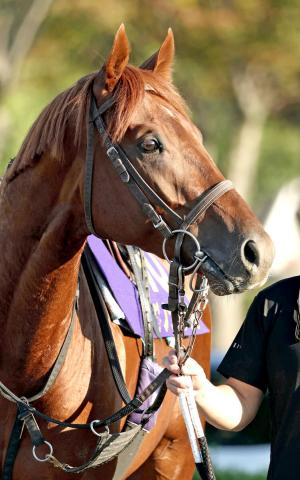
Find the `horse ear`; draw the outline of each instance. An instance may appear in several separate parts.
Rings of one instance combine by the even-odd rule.
[[[166,80],[171,81],[172,77],[172,69],[175,50],[174,40],[174,36],[171,28],[169,28],[167,35],[164,41],[159,50],[155,53],[140,66],[141,69],[144,69],[154,71],[164,77]]]
[[[110,53],[108,58],[101,71],[102,81],[103,88],[108,92],[112,92],[113,91],[123,72],[128,63],[129,59],[129,54],[130,50],[129,43],[125,30],[124,24],[122,23],[119,28],[115,36],[113,45]]]

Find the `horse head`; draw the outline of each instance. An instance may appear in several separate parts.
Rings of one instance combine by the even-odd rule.
[[[144,180],[165,203],[183,219],[193,207],[199,196],[225,179],[204,147],[201,133],[189,117],[184,102],[172,84],[172,68],[174,53],[174,38],[170,29],[160,49],[138,68],[128,65],[129,46],[123,25],[117,33],[108,59],[94,78],[92,89],[98,109],[111,99],[111,105],[103,114],[109,136],[125,153]],[[235,190],[231,189],[219,198],[190,225],[190,231],[197,239],[206,256],[201,269],[208,276],[212,289],[218,294],[237,292],[259,285],[265,279],[273,258],[272,243],[254,214]],[[133,244],[161,256],[162,240],[147,218],[134,197],[112,168],[103,149],[103,139],[99,135],[96,141],[92,201],[92,213],[95,231],[100,235],[124,243]],[[186,234],[183,243],[183,258],[186,263],[192,262],[195,251],[195,245],[192,238]],[[174,227],[168,213],[159,205],[155,209]],[[171,256],[172,240],[166,248]]]
[[[174,38],[170,29],[159,50],[138,68],[128,65],[130,47],[122,25],[116,34],[110,54],[100,70],[81,79],[72,87],[59,95],[47,106],[35,122],[4,179],[9,183],[24,171],[31,185],[30,174],[44,180],[40,205],[44,207],[31,212],[42,229],[45,222],[43,217],[49,209],[50,222],[54,212],[66,209],[66,215],[71,215],[74,232],[68,231],[70,249],[65,258],[71,258],[82,246],[87,236],[91,231],[104,238],[109,238],[121,243],[135,245],[162,257],[161,230],[168,239],[165,246],[166,254],[172,259],[174,245],[178,244],[178,235],[172,234],[173,230],[188,230],[188,234],[181,235],[181,247],[175,250],[185,266],[193,264],[195,255],[200,249],[203,254],[201,270],[208,278],[212,290],[219,295],[241,291],[258,286],[266,279],[273,257],[272,241],[246,203],[224,178],[205,148],[200,131],[191,120],[186,105],[172,83],[172,69],[174,54]],[[57,203],[57,210],[52,206]]]

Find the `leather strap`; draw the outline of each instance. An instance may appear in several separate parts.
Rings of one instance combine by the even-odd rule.
[[[180,228],[184,230],[194,223],[195,223],[199,216],[207,210],[219,197],[223,195],[227,192],[234,188],[233,183],[229,180],[223,180],[207,191],[203,192],[198,198],[196,204],[184,219],[183,223],[181,224]]]
[[[145,357],[153,357],[153,335],[154,313],[150,302],[149,293],[148,280],[142,277],[146,273],[143,264],[142,264],[144,260],[142,251],[136,247],[130,246],[126,246],[129,256],[130,261],[139,295],[140,303],[142,311],[143,322],[144,330],[144,353],[143,351]],[[136,256],[140,255],[141,266],[138,266]]]
[[[12,476],[14,463],[20,446],[21,438],[23,427],[23,421],[19,419],[17,414],[11,433],[6,453],[5,460],[3,467],[2,480],[12,480]]]
[[[26,409],[24,405],[19,405],[19,411],[18,418],[24,423],[31,438],[32,445],[36,446],[37,447],[44,444],[45,440],[41,432],[33,414],[33,413]]]
[[[106,305],[103,299],[102,294],[97,281],[97,266],[92,252],[87,244],[81,258],[81,262],[83,269],[89,288],[98,318],[110,366],[114,380],[120,395],[124,403],[129,403],[131,400],[122,372],[117,352],[111,330],[110,325],[110,320]],[[104,314],[99,318],[102,312]]]

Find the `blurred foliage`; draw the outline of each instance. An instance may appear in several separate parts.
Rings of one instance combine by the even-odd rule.
[[[114,0],[107,2],[96,0],[54,0],[48,15],[38,31],[32,48],[23,66],[18,85],[1,100],[10,113],[11,125],[2,166],[16,153],[25,134],[43,106],[62,90],[87,73],[100,67],[108,54],[115,32],[121,22],[125,23],[132,48],[131,63],[139,64],[159,47],[170,25],[175,35],[177,54],[174,71],[175,83],[191,107],[194,120],[202,128],[207,146],[225,174],[228,167],[227,160],[242,117],[233,87],[232,79],[235,72],[246,72],[255,77],[269,103],[270,116],[264,134],[253,200],[255,208],[263,211],[283,182],[299,174],[300,139],[298,130],[300,91],[300,28],[299,17],[300,9],[298,0],[211,0],[204,2],[193,0]],[[4,19],[9,17],[12,23],[10,42],[30,1],[23,0],[21,9],[17,0],[1,0],[0,13]]]

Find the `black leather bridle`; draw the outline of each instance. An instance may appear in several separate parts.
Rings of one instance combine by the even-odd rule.
[[[149,218],[154,228],[159,231],[164,238],[162,245],[163,255],[170,264],[169,281],[169,294],[168,303],[163,307],[171,311],[177,352],[179,353],[182,333],[178,330],[178,313],[182,311],[182,307],[187,307],[182,304],[184,279],[185,272],[191,271],[195,274],[206,259],[210,260],[209,256],[202,250],[198,240],[189,230],[190,226],[221,196],[233,188],[232,181],[224,180],[199,195],[194,206],[184,218],[167,205],[165,201],[157,194],[138,172],[125,152],[119,144],[113,143],[108,133],[102,116],[115,102],[113,95],[97,108],[95,96],[91,94],[87,139],[84,192],[84,206],[86,223],[90,233],[98,236],[93,224],[92,211],[92,200],[94,157],[94,127],[99,132],[107,157],[118,174],[121,181],[126,184],[133,195],[136,199],[145,215]],[[181,258],[181,250],[185,234],[194,241],[196,248],[191,266],[185,266]],[[175,242],[173,261],[169,259],[166,252],[166,243],[170,238],[174,238]],[[207,290],[207,280],[206,285],[195,289],[191,302],[192,306],[196,306],[199,294],[203,294],[203,290]],[[171,227],[162,216],[156,212],[156,207],[164,211],[171,220]],[[190,307],[185,309],[191,314],[194,310]],[[186,326],[189,319],[185,318],[184,322]]]
[[[84,201],[85,215],[87,226],[90,232],[97,236],[97,232],[95,231],[92,216],[92,191],[94,160],[94,127],[96,128],[101,137],[106,154],[119,176],[121,181],[126,184],[140,205],[144,213],[150,220],[154,228],[159,231],[166,240],[178,234],[185,234],[190,226],[195,223],[199,216],[203,213],[222,195],[233,188],[232,182],[228,180],[223,180],[207,191],[199,195],[195,205],[184,218],[183,218],[165,203],[165,201],[160,197],[142,177],[119,144],[113,143],[108,134],[102,116],[115,102],[113,97],[109,98],[98,108],[94,97],[92,94],[90,109],[87,138],[86,164],[85,169]],[[157,213],[155,207],[158,207],[166,213],[171,220],[173,227],[169,226],[163,217]],[[200,245],[196,238],[189,232],[196,244],[199,258]]]

